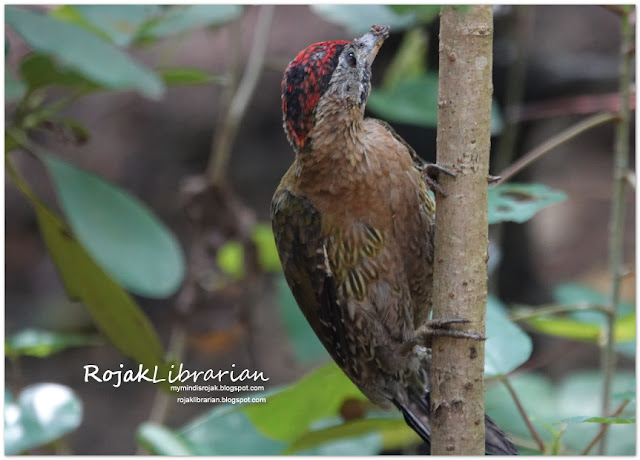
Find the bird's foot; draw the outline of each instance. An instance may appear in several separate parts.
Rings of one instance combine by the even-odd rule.
[[[448,175],[452,177],[456,177],[456,174],[450,170],[434,163],[430,163],[425,165],[423,169],[424,173],[424,178],[426,182],[434,193],[437,193],[444,197],[448,196],[447,195],[437,181],[438,177],[441,172]]]
[[[500,176],[487,175],[487,180],[488,184],[493,184],[501,180],[503,178]]]
[[[465,324],[470,322],[470,320],[459,318],[449,318],[447,319],[437,319],[426,321],[416,332],[418,339],[423,342],[426,346],[430,348],[433,337],[444,337],[463,338],[475,340],[486,340],[486,337],[476,332],[465,331],[461,331],[450,328],[456,324]]]

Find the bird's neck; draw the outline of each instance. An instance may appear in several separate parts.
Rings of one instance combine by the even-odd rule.
[[[341,100],[326,100],[320,102],[316,112],[315,123],[309,137],[309,143],[304,150],[298,153],[297,160],[301,169],[301,173],[307,176],[331,174],[338,169],[354,174],[362,171],[367,159],[364,137],[364,107],[360,107],[354,104],[350,105]]]

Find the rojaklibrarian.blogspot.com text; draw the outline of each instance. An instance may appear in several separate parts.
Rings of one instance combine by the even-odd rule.
[[[137,382],[145,382],[156,383],[167,382],[171,384],[176,383],[198,383],[221,382],[224,378],[234,382],[245,382],[249,381],[256,382],[265,382],[269,380],[262,372],[245,369],[235,369],[236,364],[232,364],[230,370],[219,370],[209,369],[202,371],[190,371],[180,364],[178,368],[173,364],[167,369],[162,369],[158,366],[146,369],[141,363],[137,369],[124,369],[124,365],[120,364],[120,370],[107,370],[101,371],[97,365],[89,364],[84,366],[84,382],[96,381],[101,383],[108,382],[118,389],[122,383]]]

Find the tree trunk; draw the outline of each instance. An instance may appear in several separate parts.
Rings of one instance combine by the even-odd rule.
[[[434,268],[433,319],[460,318],[471,321],[455,328],[485,334],[488,243],[487,199],[491,121],[493,16],[491,6],[474,5],[468,8],[444,7],[441,14],[439,60],[439,109],[437,143],[437,163],[456,173],[455,179],[440,173],[440,183],[448,197],[437,196]],[[464,338],[438,337],[433,340],[431,375],[432,455],[483,455],[485,451],[484,432],[484,342]]]

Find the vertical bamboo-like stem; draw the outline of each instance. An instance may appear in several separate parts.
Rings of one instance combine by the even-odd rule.
[[[604,374],[604,379],[602,399],[602,416],[606,417],[610,415],[610,404],[613,376],[615,372],[616,360],[614,345],[614,327],[620,295],[623,259],[623,242],[625,197],[627,184],[626,177],[628,169],[630,111],[628,103],[631,89],[631,79],[633,56],[632,50],[633,44],[633,28],[631,20],[632,5],[624,5],[621,26],[622,36],[620,49],[621,53],[620,82],[619,80],[620,104],[619,119],[616,126],[614,152],[614,181],[612,201],[612,211],[610,221],[609,250],[609,259],[612,281],[608,309],[609,311],[607,329],[602,348],[602,366]],[[607,437],[605,432],[599,445],[599,454],[604,455]]]
[[[457,172],[455,178],[441,176],[440,182],[448,197],[437,196],[434,268],[433,319],[460,318],[471,320],[464,328],[484,334],[486,313],[488,236],[487,205],[487,178],[489,167],[491,102],[492,98],[492,56],[493,18],[491,6],[476,5],[468,8],[444,7],[441,13],[439,59],[439,107],[437,145],[437,164]],[[431,374],[432,455],[483,455],[485,451],[484,430],[484,342],[475,340],[445,337],[437,337],[433,339]]]

